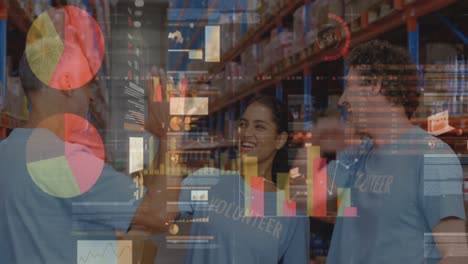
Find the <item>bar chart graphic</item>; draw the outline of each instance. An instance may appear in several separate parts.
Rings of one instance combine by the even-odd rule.
[[[358,217],[357,207],[352,206],[351,195],[352,192],[350,188],[336,188],[336,214],[335,207],[330,205],[329,201],[333,202],[334,184],[336,173],[336,169],[329,183],[326,160],[320,156],[320,147],[316,146],[311,146],[306,149],[306,157],[302,164],[292,168],[289,173],[278,173],[276,179],[277,190],[274,215],[270,213],[266,212],[265,208],[270,206],[265,204],[265,184],[268,180],[261,176],[258,176],[258,170],[257,159],[254,157],[242,157],[242,172],[244,177],[243,186],[244,210],[245,216],[283,216],[287,217],[296,216],[323,217],[333,216],[346,217]],[[352,167],[356,162],[352,164],[346,165],[346,169]]]

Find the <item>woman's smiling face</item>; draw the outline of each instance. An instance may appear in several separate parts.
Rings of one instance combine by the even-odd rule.
[[[256,157],[259,163],[262,163],[266,161],[272,161],[276,153],[286,142],[285,137],[278,133],[278,127],[274,120],[273,114],[271,109],[257,102],[255,102],[248,106],[239,122],[239,131],[240,151],[241,155],[247,155],[252,157]]]

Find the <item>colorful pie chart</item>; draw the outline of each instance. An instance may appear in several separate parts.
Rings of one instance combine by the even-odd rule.
[[[50,195],[61,198],[68,198],[75,197],[84,193],[91,189],[97,181],[101,174],[103,169],[105,157],[103,144],[97,130],[86,120],[78,116],[70,114],[52,116],[40,124],[40,128],[34,129],[27,143],[27,150],[26,155],[28,172],[34,182],[41,190]],[[64,128],[60,134],[55,134],[46,128],[51,127],[52,124],[64,124]]]
[[[183,121],[181,117],[179,117],[175,116],[177,117],[172,117],[170,120],[170,128],[174,131],[180,131],[182,126],[183,126]]]
[[[38,16],[34,21],[27,35],[26,54],[26,58],[32,71],[39,80],[50,87],[61,90],[67,90],[79,88],[90,82],[97,73],[101,67],[104,55],[104,38],[101,30],[96,20],[85,11],[75,6],[66,6],[62,8],[52,8]]]

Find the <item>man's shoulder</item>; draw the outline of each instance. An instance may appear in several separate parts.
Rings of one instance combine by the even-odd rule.
[[[410,137],[409,141],[404,141],[401,143],[406,145],[406,148],[410,148],[414,150],[418,151],[417,154],[426,155],[443,155],[456,156],[453,150],[447,143],[419,127],[415,126]]]

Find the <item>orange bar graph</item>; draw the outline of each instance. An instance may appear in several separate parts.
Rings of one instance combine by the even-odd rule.
[[[315,196],[314,191],[314,186],[315,180],[314,182],[315,174],[315,159],[319,159],[320,157],[320,147],[318,146],[311,146],[307,148],[307,161],[311,161],[307,163],[307,176],[306,180],[307,190],[307,215],[310,216],[315,216],[315,215],[314,208],[315,210],[314,199]]]
[[[251,179],[257,176],[258,174],[258,166],[257,159],[258,158],[254,157],[243,156],[242,159],[242,173],[244,177],[244,183],[245,181],[244,190],[244,200],[245,216],[251,216],[251,195],[252,191],[251,184]]]
[[[251,180],[251,187],[252,185],[251,191],[252,211],[255,217],[256,216],[264,216],[264,178],[262,177],[252,177]]]
[[[314,175],[313,182],[314,180],[313,187],[314,188],[313,195],[313,216],[327,216],[327,182],[326,163],[326,159],[320,158],[316,158],[313,160],[314,166]],[[322,171],[321,168],[325,168]]]
[[[290,199],[290,194],[289,196],[290,191],[289,174],[287,173],[278,173],[277,176],[277,185],[279,190],[277,192],[277,198],[276,196],[277,202],[276,200],[277,206],[277,216],[285,216],[284,209],[284,202]]]
[[[287,216],[296,216],[296,201],[292,201],[286,200],[284,202],[284,215]]]
[[[351,207],[351,189],[349,188],[337,188],[337,206],[338,210],[337,215],[340,216],[346,216],[345,213],[345,208],[347,208]]]

